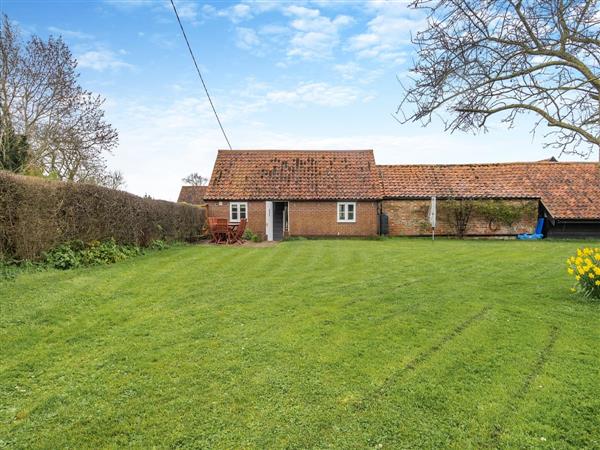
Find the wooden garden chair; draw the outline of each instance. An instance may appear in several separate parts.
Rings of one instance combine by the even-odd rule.
[[[229,233],[227,219],[223,219],[219,218],[209,217],[208,220],[209,228],[211,236],[212,237],[211,242],[219,244],[227,241]]]
[[[247,223],[247,219],[241,219],[239,223],[235,228],[230,228],[228,239],[228,244],[243,243],[243,237],[246,227]]]

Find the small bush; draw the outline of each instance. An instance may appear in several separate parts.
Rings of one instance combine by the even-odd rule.
[[[261,236],[256,234],[251,230],[247,228],[244,233],[243,236],[243,240],[247,241],[258,242],[262,242],[262,240]]]
[[[58,269],[65,270],[75,268],[82,266],[87,266],[114,263],[143,253],[139,247],[131,245],[118,245],[113,238],[102,242],[98,241],[92,241],[86,244],[81,241],[77,240],[61,245],[45,253],[44,261],[49,266]]]
[[[567,270],[568,274],[574,277],[576,281],[576,286],[571,289],[575,292],[579,292],[586,296],[591,298],[600,299],[600,248],[593,248],[587,247],[577,249],[577,255],[570,257],[567,261]]]
[[[13,264],[11,264],[4,260],[0,259],[0,282],[5,281],[11,281],[15,279],[17,274],[17,267]]]
[[[51,250],[45,254],[44,261],[47,265],[58,269],[65,270],[75,268],[81,266],[81,259],[79,253],[71,248],[70,244],[67,243],[59,246]]]
[[[163,240],[159,239],[152,241],[149,246],[150,249],[155,250],[163,250],[169,247],[169,244]]]

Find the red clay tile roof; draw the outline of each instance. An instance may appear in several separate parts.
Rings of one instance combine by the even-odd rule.
[[[205,199],[218,200],[376,200],[381,198],[383,193],[379,174],[372,150],[309,151],[291,150],[219,150]]]
[[[385,165],[379,166],[384,188],[384,198],[427,198],[431,196],[465,198],[539,198],[552,216],[556,219],[600,219],[600,166],[596,163],[577,163],[537,162],[530,163],[467,164],[463,165]]]
[[[530,171],[529,176],[533,185],[537,186],[542,202],[551,215],[556,219],[600,219],[600,165],[596,163],[550,163],[537,166],[539,170]]]
[[[204,197],[208,186],[182,186],[179,196],[177,201],[186,203],[199,205],[204,203]]]

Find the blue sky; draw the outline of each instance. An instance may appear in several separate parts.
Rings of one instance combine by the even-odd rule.
[[[537,160],[553,156],[553,150],[544,149],[541,137],[531,138],[528,119],[512,130],[493,122],[488,133],[475,135],[444,132],[441,120],[424,128],[417,124],[401,125],[392,117],[401,96],[399,80],[406,80],[413,51],[409,37],[423,25],[422,15],[407,8],[404,1],[213,2],[178,0],[177,5],[217,109],[234,148],[374,149],[377,163],[438,163]],[[82,86],[105,97],[107,118],[119,131],[120,145],[108,161],[111,167],[124,171],[129,192],[176,200],[182,177],[195,170],[209,177],[217,148],[227,148],[198,79],[168,1],[158,0],[69,0],[0,0],[0,8],[27,33],[62,35],[78,60]]]

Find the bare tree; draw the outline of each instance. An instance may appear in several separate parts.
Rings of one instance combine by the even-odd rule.
[[[126,185],[124,174],[118,170],[109,171],[104,174],[101,179],[97,180],[97,184],[113,189],[124,189]]]
[[[103,99],[86,91],[78,85],[77,62],[62,39],[51,37],[45,41],[34,35],[25,44],[18,30],[4,14],[0,30],[0,130],[13,130],[16,134],[25,136],[30,147],[28,166],[29,171],[51,174],[61,179],[92,182],[102,179],[106,174],[104,154],[113,150],[118,141],[118,133],[104,120]]]
[[[195,172],[187,176],[182,179],[182,181],[188,185],[197,186],[202,186],[207,184],[209,180],[209,179]]]
[[[413,76],[410,85],[404,88],[404,96],[396,115],[400,122],[420,121],[427,126],[434,113],[442,113],[446,129],[468,131],[486,130],[486,121],[496,114],[511,127],[520,113],[531,113],[536,117],[533,132],[544,122],[550,129],[545,135],[545,145],[563,152],[589,157],[592,152],[600,149],[600,2],[592,0],[413,0],[412,7],[425,9],[428,15],[426,28],[412,39],[417,48],[418,58],[411,69]]]

